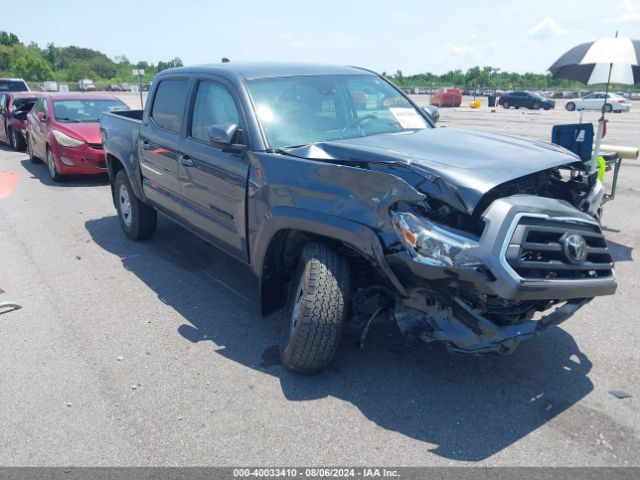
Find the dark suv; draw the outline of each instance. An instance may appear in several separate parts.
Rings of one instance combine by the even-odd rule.
[[[541,108],[547,110],[555,108],[555,101],[551,99],[546,98],[535,92],[523,91],[514,91],[512,92],[507,92],[501,96],[498,103],[507,109],[511,107],[519,108],[522,107],[537,110]]]

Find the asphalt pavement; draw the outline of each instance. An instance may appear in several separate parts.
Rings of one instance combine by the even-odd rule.
[[[250,465],[379,465],[640,466],[639,355],[640,272],[634,259],[640,240],[640,162],[624,162],[617,200],[607,205],[603,223],[615,258],[619,287],[615,296],[597,298],[567,322],[522,345],[511,357],[451,355],[440,345],[407,344],[392,325],[375,326],[362,350],[346,337],[330,369],[310,378],[287,372],[278,362],[279,315],[260,317],[255,281],[248,269],[162,216],[155,237],[140,244],[127,240],[119,229],[106,178],[77,177],[54,185],[42,164],[31,164],[26,155],[1,146],[0,176],[13,175],[15,185],[0,200],[0,302],[15,301],[24,308],[0,316],[0,466]],[[567,112],[477,111],[464,108],[442,111],[442,125],[463,126],[547,138],[552,124],[572,119]],[[614,115],[609,125],[611,143],[638,144],[640,105],[630,114]],[[632,396],[621,400],[608,392],[621,390]]]

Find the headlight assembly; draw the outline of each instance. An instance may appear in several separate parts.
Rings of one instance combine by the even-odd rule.
[[[56,130],[52,130],[52,133],[56,140],[61,146],[68,147],[79,147],[85,144],[86,142],[72,137],[60,131]]]
[[[395,212],[392,216],[394,226],[401,242],[417,262],[440,267],[465,268],[472,268],[482,265],[482,262],[469,253],[470,249],[477,246],[477,242],[471,238],[445,228],[423,218],[419,218],[409,212]]]

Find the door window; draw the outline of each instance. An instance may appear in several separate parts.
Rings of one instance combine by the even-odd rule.
[[[223,124],[234,124],[239,126],[238,132],[242,132],[241,123],[241,116],[232,95],[227,88],[220,84],[212,82],[202,81],[198,86],[193,110],[190,135],[194,139],[204,142],[209,143],[209,133],[212,126]],[[234,143],[244,143],[241,138],[241,133]]]
[[[157,88],[151,113],[152,120],[162,129],[175,133],[180,133],[182,126],[183,117],[187,94],[188,79],[172,79],[161,81]]]

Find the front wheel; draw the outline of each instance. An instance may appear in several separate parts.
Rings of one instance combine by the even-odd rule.
[[[28,155],[31,163],[35,164],[36,163],[40,163],[40,159],[38,158],[34,155],[32,146],[29,137],[27,135],[26,142],[27,153]]]
[[[612,112],[613,108],[612,109],[612,105],[607,103],[605,106],[605,112],[608,113]]]
[[[568,102],[565,107],[567,111],[574,111],[576,108],[576,106],[574,102]]]
[[[58,172],[53,152],[49,149],[47,149],[47,165],[49,174],[51,178],[55,182],[60,182],[64,180],[64,176]]]
[[[502,108],[509,109],[510,105],[509,102],[503,102],[502,106],[504,107]]]
[[[532,108],[535,110],[539,110],[540,108],[540,104],[536,102],[536,104],[535,102],[532,106]]]
[[[348,310],[350,291],[350,272],[347,260],[324,243],[310,242],[303,249],[289,293],[287,313],[283,321],[280,351],[282,363],[289,370],[309,374],[319,372],[330,363],[338,347]]]
[[[133,240],[144,240],[150,238],[155,231],[157,223],[157,213],[154,208],[145,204],[136,197],[132,189],[125,170],[121,169],[116,176],[113,187],[113,193],[119,221],[122,229],[127,236]]]

